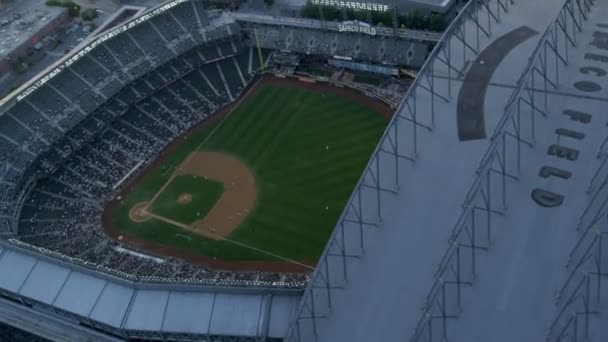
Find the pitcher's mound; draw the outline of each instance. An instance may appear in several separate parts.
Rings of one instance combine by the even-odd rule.
[[[145,210],[146,208],[147,202],[141,202],[132,207],[129,213],[129,216],[132,221],[137,222],[144,222],[150,219],[151,217],[147,211]]]
[[[184,193],[186,194],[181,194],[178,198],[178,203],[181,205],[189,204],[192,200],[192,195],[188,193]]]

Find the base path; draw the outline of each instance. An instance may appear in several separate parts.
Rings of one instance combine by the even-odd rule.
[[[220,182],[224,184],[224,192],[205,217],[194,222],[190,225],[181,224],[152,213],[150,208],[159,195],[165,189],[164,185],[150,202],[137,203],[130,212],[131,219],[136,222],[140,222],[145,216],[159,219],[187,230],[213,239],[220,240],[227,236],[241,224],[252,210],[255,203],[256,193],[255,178],[246,165],[236,158],[222,153],[214,152],[192,152],[176,170],[166,184],[170,184],[175,177],[181,175],[193,175]],[[188,199],[189,194],[184,194],[177,200],[185,203]]]

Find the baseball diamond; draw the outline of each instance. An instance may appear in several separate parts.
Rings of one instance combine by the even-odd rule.
[[[387,123],[388,107],[349,90],[291,80],[266,77],[249,89],[233,108],[218,119],[212,117],[174,143],[170,153],[164,155],[144,171],[106,210],[106,228],[109,234],[150,246],[159,245],[178,251],[181,258],[200,260],[200,256],[227,262],[222,267],[247,268],[243,262],[257,262],[302,265],[314,265],[352,189]]]

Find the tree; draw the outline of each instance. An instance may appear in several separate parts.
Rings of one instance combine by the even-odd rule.
[[[47,2],[46,0],[46,5],[50,6],[63,7],[68,8],[68,14],[73,17],[75,17],[79,16],[80,12],[80,6],[74,2],[70,0],[48,0]]]
[[[419,11],[415,9],[408,13],[408,15],[410,23],[410,27],[416,29],[421,29],[422,27],[423,22],[423,18]]]
[[[274,0],[264,0],[265,5],[269,7],[272,7],[274,4]]]
[[[387,12],[372,11],[371,16],[373,25],[377,25],[381,24],[386,26],[390,24],[392,20],[391,16],[391,12],[385,11]]]
[[[97,18],[98,16],[98,12],[94,9],[86,9],[81,12],[81,17],[83,21],[91,21]]]
[[[429,22],[429,28],[434,31],[443,31],[445,28],[446,23],[445,22],[445,17],[443,14],[437,13],[433,13],[430,15]]]
[[[318,10],[316,6],[312,4],[310,0],[302,7],[301,14],[302,17],[311,18],[318,18]]]

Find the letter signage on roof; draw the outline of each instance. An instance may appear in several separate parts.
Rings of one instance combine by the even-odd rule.
[[[351,32],[367,34],[372,36],[376,35],[376,29],[369,24],[355,21],[348,21],[342,23],[338,25],[339,32]]]
[[[359,10],[364,10],[384,12],[389,10],[389,6],[384,4],[377,3],[363,2],[342,1],[334,0],[312,0],[312,5],[323,5],[337,7],[347,8]]]

